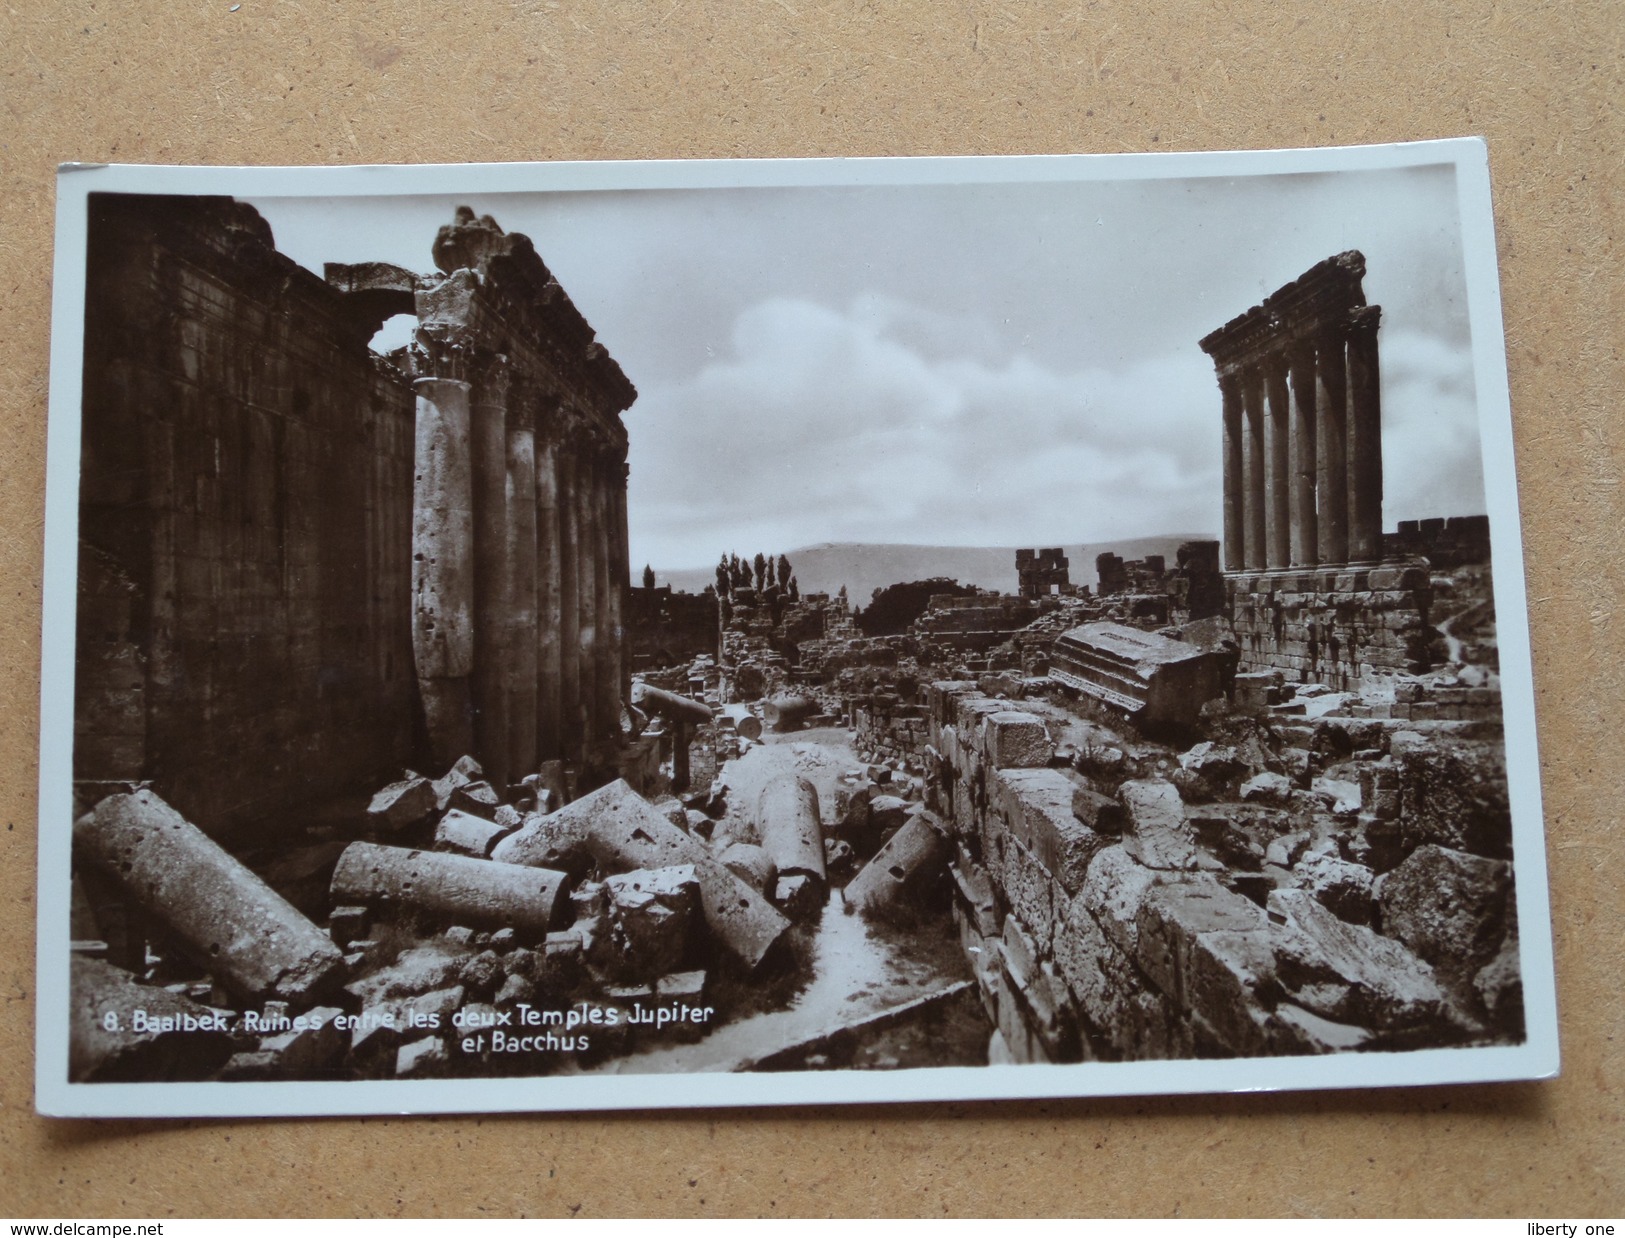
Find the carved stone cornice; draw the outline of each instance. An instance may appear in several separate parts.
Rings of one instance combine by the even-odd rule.
[[[1212,357],[1220,374],[1264,362],[1268,357],[1301,340],[1310,339],[1328,329],[1345,329],[1351,311],[1365,305],[1362,283],[1366,263],[1360,251],[1348,251],[1318,263],[1298,278],[1202,339],[1199,346]]]

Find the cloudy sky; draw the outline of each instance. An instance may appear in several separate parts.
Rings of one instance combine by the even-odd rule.
[[[629,413],[631,561],[673,570],[712,564],[722,549],[791,548],[831,541],[972,545],[1057,545],[1220,529],[1219,397],[1212,366],[1196,341],[1326,256],[1355,247],[1367,255],[1367,300],[1380,305],[1386,521],[1484,511],[1454,170],[1442,167],[1261,177],[990,185],[644,191],[346,200],[256,199],[284,252],[319,273],[323,262],[385,261],[429,271],[432,236],[460,201],[528,236],[641,393]],[[395,323],[380,343],[403,341]]]

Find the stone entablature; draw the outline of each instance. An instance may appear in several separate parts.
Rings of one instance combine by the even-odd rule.
[[[1380,383],[1377,346],[1380,307],[1366,305],[1361,285],[1366,260],[1351,250],[1322,262],[1199,342],[1215,363],[1223,401],[1224,567],[1229,573],[1379,562],[1383,555]]]

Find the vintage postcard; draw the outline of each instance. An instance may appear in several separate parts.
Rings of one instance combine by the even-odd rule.
[[[638,1108],[1376,1086],[1549,1077],[1558,1053],[1529,648],[1486,149],[1461,140],[1390,147],[1191,155],[259,169],[65,166],[59,179],[42,698],[37,1104],[52,1115],[241,1115]]]

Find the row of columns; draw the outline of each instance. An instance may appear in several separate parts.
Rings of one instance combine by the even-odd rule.
[[[1285,338],[1279,347],[1246,364],[1222,370],[1219,378],[1223,401],[1224,557],[1226,571],[1249,571],[1379,562],[1382,556],[1382,486],[1380,380],[1376,337],[1381,308],[1364,305],[1311,333]]]
[[[470,752],[499,789],[534,771],[546,760],[580,761],[597,743],[616,740],[629,687],[624,632],[624,590],[629,586],[625,494],[627,477],[624,440],[514,375],[506,357],[444,366],[451,373],[416,380],[417,426],[413,543],[414,649],[432,756],[441,769]]]

